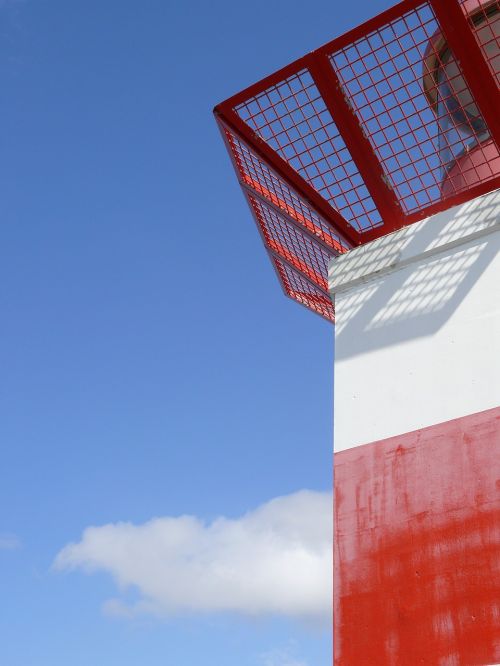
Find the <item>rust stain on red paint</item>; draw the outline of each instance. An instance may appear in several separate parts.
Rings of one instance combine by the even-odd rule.
[[[481,666],[500,662],[500,412],[499,408],[335,454],[335,666]]]

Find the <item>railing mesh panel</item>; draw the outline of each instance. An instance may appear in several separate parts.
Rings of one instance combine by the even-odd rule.
[[[327,291],[328,285],[325,276],[328,270],[328,264],[332,255],[323,246],[318,244],[279,214],[274,209],[270,208],[261,201],[250,195],[249,199],[256,218],[269,248],[292,264],[318,286]]]
[[[316,287],[306,280],[301,273],[295,270],[285,263],[275,258],[274,263],[285,292],[288,296],[315,312],[329,321],[334,322],[334,311],[332,303],[327,293]]]
[[[467,165],[467,169],[476,170],[477,181],[495,177],[495,171],[488,166],[491,155],[479,146],[481,130],[485,126],[458,64],[451,53],[443,47],[440,28],[431,6],[426,3],[332,54],[331,61],[365,133],[368,137],[405,212],[413,213],[443,198],[442,184],[448,172],[455,166],[460,169],[458,158],[477,145],[479,155],[473,164]],[[446,196],[451,196],[469,187],[468,173],[457,179],[446,189]]]
[[[461,0],[461,5],[464,12],[467,15],[471,13],[476,38],[490,67],[491,72],[496,78],[498,87],[500,87],[500,2],[489,2],[481,6],[478,1],[474,1],[472,7],[470,0]]]
[[[272,203],[285,212],[305,228],[315,234],[322,241],[331,247],[333,253],[346,251],[349,247],[324,219],[296,193],[292,187],[281,178],[238,137],[232,132],[226,128],[225,133],[242,181],[246,185],[268,199]]]
[[[304,70],[240,104],[235,109],[239,116],[329,202],[356,228],[360,230],[376,227],[381,224],[382,220],[337,127],[308,71]]]

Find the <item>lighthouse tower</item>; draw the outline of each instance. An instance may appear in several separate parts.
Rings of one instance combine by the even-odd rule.
[[[284,291],[290,297],[335,324],[334,471],[334,661],[337,666],[483,666],[500,663],[500,96],[500,2],[475,0],[407,0],[296,61],[216,107],[217,120],[244,193]]]

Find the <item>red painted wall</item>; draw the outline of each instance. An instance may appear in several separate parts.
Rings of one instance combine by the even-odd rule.
[[[481,666],[500,662],[500,407],[383,441],[351,449],[335,454],[335,586],[335,666]]]

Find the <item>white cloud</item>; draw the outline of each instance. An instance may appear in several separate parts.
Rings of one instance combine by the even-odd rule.
[[[109,600],[104,606],[107,613],[124,616],[137,613],[236,612],[253,615],[273,614],[310,619],[329,619],[331,611],[332,567],[332,499],[330,493],[301,491],[291,495],[277,498],[236,519],[220,518],[208,524],[193,516],[155,518],[144,524],[118,523],[86,528],[79,542],[67,545],[57,556],[54,565],[59,570],[105,571],[112,575],[122,593],[131,588],[139,592],[140,600],[132,608],[120,599]],[[293,662],[286,666],[304,666]]]
[[[10,534],[4,534],[0,533],[0,550],[14,550],[20,548],[21,544],[17,536]]]

